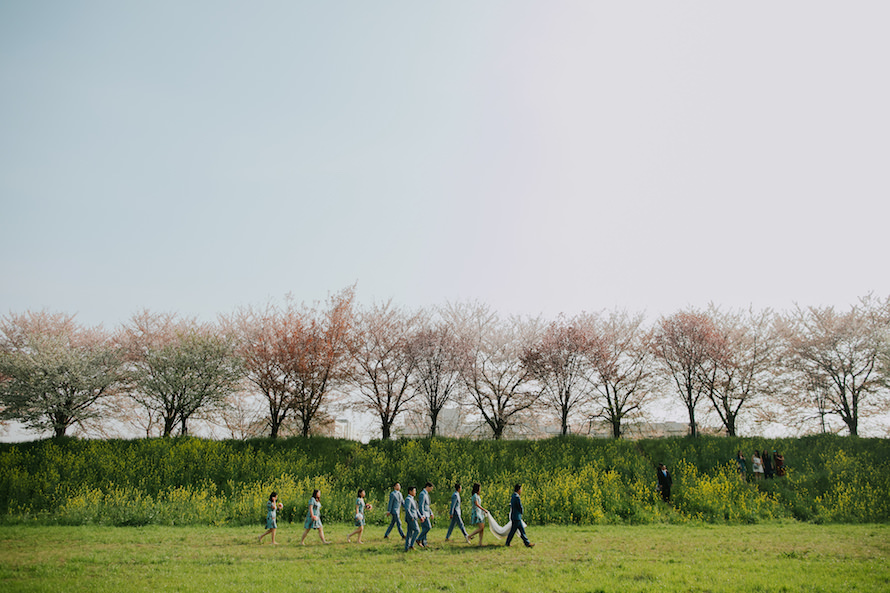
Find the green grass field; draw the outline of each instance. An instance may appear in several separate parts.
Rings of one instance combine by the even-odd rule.
[[[325,534],[336,543],[324,547],[314,533],[300,547],[301,525],[282,525],[278,532],[279,546],[255,543],[261,527],[122,527],[0,526],[0,590],[7,592],[27,591],[92,592],[168,591],[273,592],[308,591],[481,591],[486,593],[542,591],[625,592],[643,591],[780,592],[890,591],[890,525],[818,525],[788,522],[745,526],[706,525],[574,526],[529,527],[529,535],[537,547],[527,550],[516,542],[508,549],[486,531],[484,547],[444,542],[445,529],[439,525],[431,532],[431,548],[404,555],[397,540],[383,541],[381,527],[368,526],[363,545],[344,543],[351,525],[327,525]]]

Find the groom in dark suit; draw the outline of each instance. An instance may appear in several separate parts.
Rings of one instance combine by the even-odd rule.
[[[520,496],[522,488],[521,484],[514,485],[514,492],[511,499],[511,509],[510,514],[511,528],[506,541],[506,546],[510,546],[513,537],[518,530],[523,541],[526,547],[534,547],[534,544],[529,541],[526,535],[523,523],[523,508]]]

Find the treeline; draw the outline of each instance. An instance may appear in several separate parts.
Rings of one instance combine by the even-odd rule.
[[[0,319],[0,418],[19,421],[31,429],[63,436],[74,426],[81,435],[188,435],[193,421],[212,422],[234,438],[330,434],[335,405],[373,413],[383,439],[391,438],[396,421],[407,413],[422,419],[419,433],[436,436],[443,408],[460,408],[476,427],[473,437],[498,439],[545,416],[559,425],[562,434],[587,432],[602,423],[618,438],[626,425],[669,397],[685,409],[691,434],[696,436],[701,416],[735,437],[741,427],[774,421],[802,432],[832,432],[842,425],[850,435],[858,435],[861,421],[890,408],[890,300],[867,296],[845,311],[824,307],[798,308],[790,312],[688,308],[647,323],[642,313],[607,311],[546,319],[501,315],[480,303],[453,304],[433,309],[408,311],[386,302],[361,307],[350,287],[313,306],[292,301],[244,308],[211,323],[143,310],[116,330],[82,327],[71,315],[42,311],[8,315]]]
[[[370,523],[383,524],[386,498],[394,480],[406,486],[434,482],[433,502],[436,515],[445,517],[453,483],[481,483],[485,505],[503,521],[513,484],[522,482],[527,521],[534,524],[623,524],[692,521],[746,523],[790,519],[819,522],[882,522],[890,519],[890,440],[820,436],[775,440],[709,437],[634,441],[562,437],[541,441],[476,441],[437,438],[418,440],[376,441],[366,444],[323,437],[216,441],[199,439],[88,440],[60,439],[0,445],[0,521],[130,525],[157,524],[260,524],[269,492],[276,490],[285,505],[279,521],[301,523],[313,488],[321,489],[324,521],[351,521],[356,488],[364,488],[375,510],[367,516]],[[780,450],[789,470],[784,478],[754,481],[740,479],[734,459],[739,449],[749,460],[754,449]],[[674,476],[672,504],[663,503],[655,489],[655,464],[665,463]]]

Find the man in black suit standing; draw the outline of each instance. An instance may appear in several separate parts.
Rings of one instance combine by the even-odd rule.
[[[664,464],[659,464],[657,471],[658,486],[657,487],[660,492],[662,497],[665,502],[670,502],[670,496],[672,483],[672,479]]]

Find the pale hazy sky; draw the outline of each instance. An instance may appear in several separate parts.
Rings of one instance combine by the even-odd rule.
[[[848,305],[869,291],[890,295],[887,230],[890,211],[890,2],[449,1],[115,2],[0,1],[0,314],[45,308],[77,314],[86,323],[116,324],[142,308],[207,318],[288,294],[310,302],[357,281],[359,302],[390,298],[405,306],[425,306],[476,298],[505,313],[554,314],[617,307],[647,310],[652,316],[711,301],[726,306]]]

